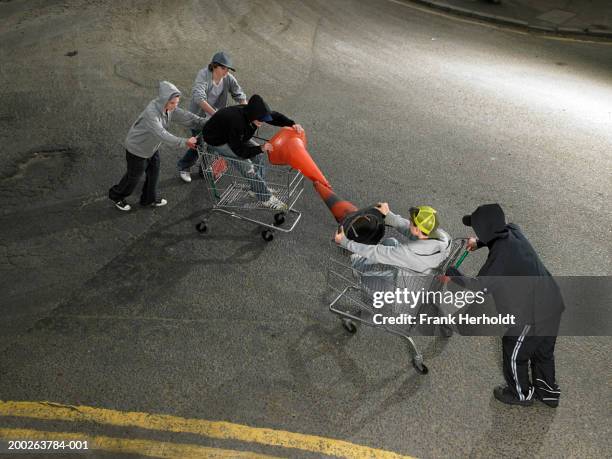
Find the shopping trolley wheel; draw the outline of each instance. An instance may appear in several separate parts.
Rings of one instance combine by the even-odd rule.
[[[205,176],[205,174],[203,169],[200,165],[200,167],[198,167],[198,171],[200,178],[204,178]]]
[[[417,372],[418,373],[422,375],[424,375],[428,373],[428,367],[420,360],[413,358],[412,362],[413,366]]]
[[[277,213],[274,215],[274,219],[275,225],[279,226],[283,224],[285,221],[285,214],[281,212],[282,213]]]
[[[195,225],[196,229],[199,233],[206,233],[208,229],[207,224],[205,221],[202,221],[198,223]]]
[[[264,241],[269,242],[273,240],[274,236],[273,232],[269,230],[265,229],[267,230],[263,230],[261,234]]]
[[[356,325],[355,324],[352,320],[348,319],[342,319],[342,324],[345,330],[348,332],[352,334],[356,333],[357,329]]]

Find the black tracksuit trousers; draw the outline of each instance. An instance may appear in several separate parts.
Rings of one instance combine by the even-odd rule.
[[[157,202],[157,188],[160,170],[160,162],[159,151],[156,151],[151,158],[146,159],[132,154],[126,150],[126,154],[127,172],[122,178],[119,183],[110,188],[109,193],[109,198],[114,201],[122,200],[131,195],[137,186],[143,174],[145,174],[145,182],[143,186],[140,201],[140,205],[149,205]]]
[[[560,320],[560,315],[548,319],[539,324],[519,326],[510,328],[502,338],[503,358],[503,370],[505,379],[509,388],[519,400],[531,400],[535,394],[540,399],[550,402],[558,401],[560,397],[560,390],[556,383],[555,374],[554,351]],[[531,380],[529,376],[529,366],[531,366]]]

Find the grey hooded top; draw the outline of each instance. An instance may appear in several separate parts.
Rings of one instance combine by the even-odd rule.
[[[164,106],[171,98],[182,95],[175,85],[167,81],[161,81],[159,88],[159,97],[151,101],[130,128],[125,141],[125,147],[131,154],[143,158],[150,158],[160,147],[162,143],[172,148],[186,148],[187,139],[176,136],[167,131],[171,119],[179,124],[192,129],[201,129],[205,123],[205,119],[191,113],[178,107],[172,112],[164,112]]]
[[[444,230],[436,229],[436,238],[412,240],[402,243],[396,246],[388,246],[380,244],[374,245],[368,245],[355,242],[345,238],[340,242],[341,246],[373,263],[380,263],[403,268],[423,274],[431,274],[431,271],[440,265],[449,257],[451,249],[451,238]],[[393,227],[406,236],[410,236],[410,221],[390,212],[385,216],[385,223]]]
[[[200,116],[206,116],[206,114],[199,105],[202,101],[208,101],[208,93],[212,85],[212,73],[207,67],[203,67],[197,74],[192,90],[192,94],[189,109],[191,112]],[[228,93],[230,93],[233,99],[239,103],[247,99],[246,95],[238,83],[235,77],[228,73],[223,79],[223,89],[213,107],[217,109],[223,108],[227,106],[228,98]]]

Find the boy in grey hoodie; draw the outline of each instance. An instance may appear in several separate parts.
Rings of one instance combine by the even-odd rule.
[[[114,201],[117,208],[123,211],[129,211],[132,207],[124,200],[133,192],[144,172],[146,176],[140,199],[140,205],[158,207],[168,204],[165,199],[158,197],[157,192],[160,164],[159,149],[162,144],[175,148],[195,148],[197,138],[185,138],[177,137],[166,130],[172,120],[188,128],[201,130],[206,120],[178,107],[181,93],[176,86],[167,81],[160,82],[158,98],[151,101],[130,128],[125,141],[127,167],[127,171],[119,183],[109,189],[109,198]]]
[[[220,51],[214,54],[209,64],[198,72],[192,90],[192,94],[189,108],[190,112],[209,119],[217,111],[228,105],[230,95],[237,104],[247,105],[246,95],[230,71],[235,71],[231,58],[227,53]],[[191,182],[190,168],[197,162],[199,152],[190,148],[177,163],[180,178],[187,183]],[[192,134],[197,135],[195,129]]]
[[[388,238],[376,245],[368,245],[349,240],[345,235],[341,225],[335,236],[336,243],[362,258],[354,261],[354,263],[366,264],[380,263],[407,269],[422,274],[430,274],[432,270],[442,264],[450,254],[451,246],[451,239],[449,235],[438,227],[438,222],[436,211],[428,206],[421,206],[410,209],[410,219],[405,219],[391,212],[387,203],[379,203],[376,207],[385,217],[385,223],[409,238],[409,241],[400,244],[395,238]]]

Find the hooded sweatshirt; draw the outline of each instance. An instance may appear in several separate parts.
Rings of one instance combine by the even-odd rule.
[[[471,224],[479,240],[490,248],[486,262],[481,268],[476,278],[465,277],[456,268],[450,268],[446,274],[453,276],[463,276],[453,280],[471,290],[485,290],[492,294],[498,311],[502,314],[513,314],[518,324],[534,324],[559,314],[565,309],[558,286],[519,227],[513,223],[506,224],[502,209],[495,210],[493,205],[479,207],[471,216]]]
[[[178,137],[167,131],[171,120],[191,129],[199,129],[205,124],[205,119],[193,114],[178,107],[171,113],[164,110],[165,104],[171,99],[182,94],[171,82],[163,81],[160,84],[158,98],[151,101],[130,128],[125,141],[126,150],[136,156],[149,159],[159,149],[162,143],[172,148],[186,148],[187,139]]]
[[[451,248],[451,237],[444,231],[437,228],[435,238],[411,240],[395,246],[388,246],[380,244],[374,245],[368,245],[355,242],[345,237],[340,243],[341,246],[352,252],[365,258],[374,263],[380,263],[403,268],[422,274],[431,274],[431,271],[439,266],[448,258]],[[385,223],[395,228],[401,233],[410,237],[410,221],[390,212],[385,216]]]
[[[202,109],[199,104],[203,101],[208,101],[208,95],[213,85],[212,74],[208,67],[204,67],[197,74],[192,90],[192,94],[189,109],[189,111],[203,117],[208,116]],[[238,83],[236,79],[232,74],[228,73],[223,79],[223,88],[216,101],[212,106],[216,109],[227,107],[228,92],[235,101],[239,103],[247,99],[246,95]]]
[[[239,105],[222,108],[215,113],[205,125],[202,134],[204,140],[208,145],[218,146],[227,144],[238,157],[247,159],[262,153],[261,147],[248,143],[258,128],[252,121],[258,120],[268,114],[273,118],[266,123],[276,126],[293,126],[295,122],[282,114],[271,110],[259,95],[254,94],[249,100],[248,105]]]

